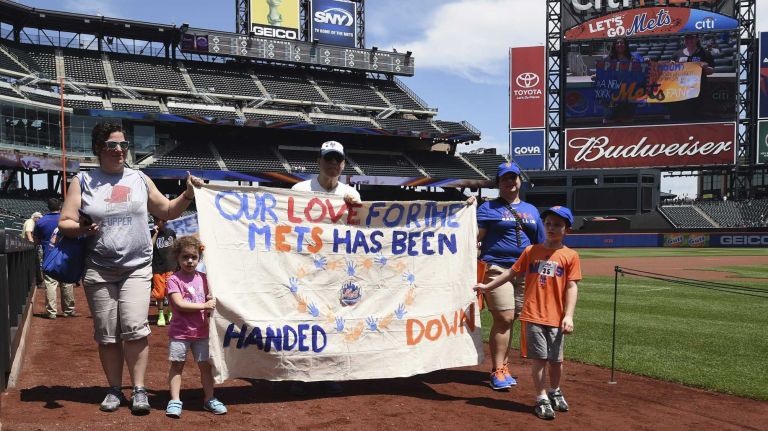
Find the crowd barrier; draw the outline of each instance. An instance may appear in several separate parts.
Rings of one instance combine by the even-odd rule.
[[[768,232],[752,231],[754,232],[717,232],[713,233],[691,232],[669,233],[620,233],[570,234],[565,239],[566,245],[573,248],[611,248],[634,247],[652,247],[699,248],[712,247],[725,248],[764,247],[768,246]]]
[[[35,283],[35,278],[37,270],[37,263],[35,246],[28,241],[22,239],[16,234],[0,229],[0,391],[5,390],[17,350],[21,341],[24,318],[31,304],[31,299]]]

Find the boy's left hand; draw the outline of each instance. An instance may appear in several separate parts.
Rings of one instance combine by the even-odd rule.
[[[481,293],[486,293],[489,291],[485,285],[480,283],[477,283],[473,288],[474,291]]]
[[[566,316],[565,318],[564,316],[561,326],[561,328],[565,334],[569,334],[573,332],[574,328],[573,320],[572,317]]]

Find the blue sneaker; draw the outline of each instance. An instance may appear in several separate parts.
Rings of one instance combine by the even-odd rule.
[[[212,398],[203,404],[204,410],[214,413],[216,415],[222,415],[227,413],[227,409],[217,398]]]
[[[504,374],[503,368],[499,368],[490,373],[490,387],[494,390],[502,390],[510,388],[512,385],[507,380]]]
[[[515,386],[517,383],[516,379],[510,374],[509,370],[507,365],[505,364],[502,368],[506,382],[511,386]]]

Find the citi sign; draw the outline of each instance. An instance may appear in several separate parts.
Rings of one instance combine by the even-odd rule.
[[[339,8],[330,8],[325,10],[315,12],[314,17],[314,21],[318,23],[327,24],[350,27],[354,26],[354,18],[349,11]]]

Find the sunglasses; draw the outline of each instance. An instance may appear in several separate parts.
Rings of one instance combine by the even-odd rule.
[[[335,161],[338,163],[340,163],[345,160],[344,157],[337,153],[331,153],[324,156],[323,155],[323,159],[328,162],[331,161]]]
[[[126,151],[130,149],[131,145],[129,141],[105,141],[104,144],[107,149],[111,150],[115,150],[119,147],[121,150]]]

